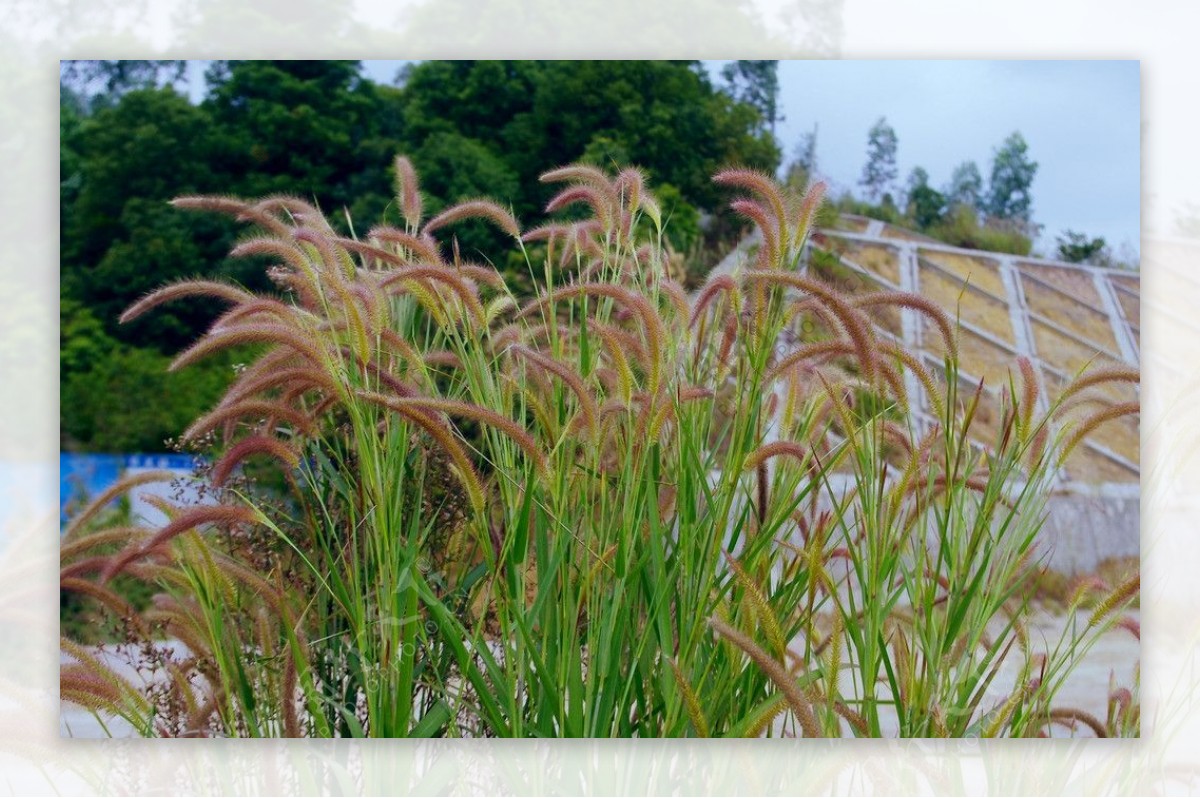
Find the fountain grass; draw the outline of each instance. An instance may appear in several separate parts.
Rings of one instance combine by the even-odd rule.
[[[1058,464],[1084,433],[1133,407],[1074,408],[1055,401],[1038,415],[1036,376],[1014,362],[996,441],[986,448],[970,441],[982,389],[960,394],[955,327],[942,308],[914,295],[848,296],[806,274],[806,244],[822,187],[791,197],[770,176],[732,168],[715,176],[764,236],[753,260],[689,296],[670,275],[662,214],[641,172],[571,165],[543,176],[562,187],[547,212],[584,208],[588,221],[552,222],[525,234],[506,208],[476,199],[424,220],[416,174],[402,157],[396,168],[401,227],[376,226],[363,239],[342,237],[315,207],[294,198],[185,198],[179,206],[231,214],[260,228],[234,254],[270,255],[277,297],[201,281],[165,287],[131,307],[126,320],[178,296],[206,295],[231,307],[176,363],[178,367],[228,347],[257,347],[223,400],[185,435],[215,435],[209,474],[220,503],[200,508],[163,505],[166,526],[109,534],[79,527],[65,536],[62,589],[92,592],[123,622],[130,640],[176,639],[181,651],[146,654],[163,677],[152,691],[131,683],[65,639],[64,698],[129,721],[144,735],[602,737],[762,736],[1037,736],[1053,725],[1136,734],[1125,696],[1098,727],[1054,700],[1061,683],[1136,596],[1136,586],[1122,585],[1096,605],[1095,623],[1071,629],[1048,651],[1036,651],[1027,632],[1029,583],[1040,565],[1037,538]],[[537,288],[534,297],[518,297],[495,268],[462,260],[451,231],[465,219],[481,219],[507,233]],[[944,381],[874,327],[865,310],[881,303],[926,316],[945,339]],[[273,496],[238,472],[246,461],[277,463],[289,490]],[[154,586],[151,607],[133,612],[108,587],[117,575]],[[1014,689],[989,692],[1007,662],[1019,671]],[[1082,380],[1131,379],[1125,371]],[[914,404],[935,417],[917,424]]]

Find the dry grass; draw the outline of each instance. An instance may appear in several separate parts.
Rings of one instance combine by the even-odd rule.
[[[852,296],[888,289],[886,285],[843,264],[837,263],[827,256],[810,259],[809,266],[810,272],[846,295]],[[893,305],[878,305],[865,310],[866,314],[881,328],[898,337],[903,333],[900,307]],[[848,253],[858,251],[852,247],[843,256],[861,266],[865,266],[862,262]],[[879,247],[869,248],[886,257],[886,251]]]
[[[870,224],[868,219],[849,217],[845,215],[841,215],[838,219],[835,229],[858,233],[864,233]]]
[[[1090,386],[1086,392],[1086,396],[1092,396],[1107,403],[1136,401],[1138,397],[1137,389],[1132,383],[1123,381],[1106,381]],[[1043,369],[1043,381],[1051,396],[1056,396],[1067,387],[1071,380],[1047,369]],[[1089,369],[1089,373],[1106,366],[1124,366],[1111,358],[1097,357]]]
[[[1109,423],[1102,425],[1090,434],[1090,439],[1104,446],[1123,457],[1136,463],[1139,459],[1140,449],[1140,425],[1137,417],[1128,417],[1113,420]]]
[[[1010,370],[1015,373],[1014,355],[982,337],[966,329],[960,329],[958,334],[961,370],[976,379],[983,378],[987,387],[995,389],[1007,384]],[[923,339],[926,349],[940,356],[945,352],[938,329],[932,322],[924,321],[922,331]]]
[[[1105,277],[1115,284],[1135,294],[1140,294],[1140,278],[1132,275],[1107,273]]]
[[[1053,321],[1064,328],[1110,351],[1119,351],[1110,319],[1107,314],[1097,309],[1098,305],[1090,305],[1063,295],[1030,281],[1025,281],[1024,286],[1025,301],[1031,311]]]
[[[1072,297],[1093,307],[1100,307],[1101,303],[1091,273],[1081,268],[1074,268],[1063,266],[1050,266],[1027,263],[1019,263],[1018,269],[1022,277],[1022,284],[1027,295],[1032,287],[1037,287],[1037,283],[1027,277],[1033,277],[1061,291],[1068,297]]]
[[[1141,477],[1136,471],[1129,469],[1097,452],[1081,444],[1070,456],[1065,464],[1067,479],[1088,484],[1127,483],[1137,483]]]
[[[900,286],[900,275],[897,250],[883,246],[871,244],[852,243],[848,242],[843,254],[845,258],[886,279],[895,286]]]
[[[931,237],[912,231],[892,225],[886,225],[883,231],[883,237],[885,238],[922,243],[936,242],[937,240]]]
[[[920,257],[943,268],[961,279],[1003,301],[1007,302],[1007,292],[999,274],[999,269],[995,262],[989,259],[925,249],[920,249]]]
[[[1015,340],[1007,303],[972,290],[961,282],[933,268],[923,265],[919,269],[919,292],[953,313],[957,311],[962,320],[981,328],[1010,344]]]
[[[1135,291],[1127,289],[1120,283],[1114,280],[1115,292],[1119,304],[1124,314],[1126,320],[1133,325],[1140,326],[1140,295]]]
[[[1099,345],[1088,345],[1067,336],[1043,322],[1033,319],[1031,323],[1036,351],[1039,357],[1047,363],[1069,374],[1074,374],[1088,364],[1094,362],[1099,365],[1105,362],[1113,362],[1113,358],[1103,356],[1110,353]]]

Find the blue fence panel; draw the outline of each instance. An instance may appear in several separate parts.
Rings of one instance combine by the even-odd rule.
[[[190,474],[195,468],[196,459],[191,455],[169,454],[84,454],[62,453],[60,457],[60,526],[66,524],[69,519],[93,498],[113,485],[128,471],[167,470],[183,475]]]

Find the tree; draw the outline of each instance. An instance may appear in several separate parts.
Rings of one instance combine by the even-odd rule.
[[[898,176],[898,169],[896,164],[897,138],[894,130],[887,122],[885,117],[881,117],[869,131],[868,144],[868,157],[860,183],[865,188],[868,199],[875,202],[888,191],[890,185]]]
[[[60,377],[65,378],[73,374],[92,368],[95,364],[109,356],[118,343],[106,334],[101,323],[90,310],[76,300],[67,297],[60,300]]]
[[[208,98],[197,106],[173,88],[132,89],[86,116],[79,111],[78,93],[65,86],[61,119],[62,294],[82,300],[113,337],[125,343],[174,351],[190,343],[221,309],[199,302],[174,303],[162,312],[130,325],[117,325],[115,317],[137,297],[168,280],[186,276],[226,276],[255,289],[269,289],[259,262],[225,257],[241,227],[221,216],[175,210],[167,202],[178,195],[219,192],[251,198],[278,193],[296,194],[321,206],[335,224],[344,225],[343,206],[362,222],[379,220],[394,195],[388,170],[401,145],[401,91],[361,80],[357,61],[217,61],[210,66]]]
[[[477,140],[449,131],[433,133],[410,155],[417,173],[421,176],[421,190],[429,199],[424,205],[425,213],[431,217],[450,205],[464,200],[487,196],[503,204],[511,203],[518,191],[518,180],[510,167],[498,156]],[[478,220],[469,220],[454,227],[451,238],[459,243],[461,256],[471,260],[490,256],[504,246],[504,234],[491,225]]]
[[[122,96],[131,91],[164,87],[179,87],[183,82],[186,69],[186,60],[71,60],[62,62],[60,73],[60,82],[81,97],[88,107],[95,108],[114,105]]]
[[[107,452],[162,452],[165,439],[178,437],[189,424],[214,405],[228,386],[234,374],[230,355],[222,354],[178,372],[167,372],[171,357],[146,348],[117,346],[84,369],[71,372],[61,382],[60,434],[67,449]]]
[[[724,66],[721,73],[726,85],[727,92],[733,97],[758,109],[767,128],[774,134],[777,122],[784,121],[785,117],[779,112],[778,103],[779,89],[778,70],[778,60],[735,60]]]
[[[1102,265],[1098,261],[1105,254],[1106,244],[1104,237],[1092,238],[1085,234],[1067,229],[1062,236],[1056,238],[1058,258],[1069,263],[1083,263],[1097,265]]]
[[[929,185],[929,175],[923,167],[916,167],[910,174],[908,181],[908,200],[907,213],[919,229],[926,229],[937,224],[942,220],[946,206],[946,197]]]
[[[70,214],[63,217],[63,261],[88,266],[96,264],[113,241],[124,233],[119,220],[127,202],[135,198],[166,202],[180,193],[217,188],[211,181],[210,119],[182,95],[170,88],[136,90],[124,96],[119,103],[89,116],[74,129],[70,143],[75,159],[74,168],[80,175]]]
[[[952,206],[961,206],[973,209],[979,209],[983,201],[983,183],[981,174],[977,165],[974,161],[967,161],[958,165],[954,170],[951,177],[950,183],[945,192],[948,204]]]
[[[230,261],[225,258],[238,229],[231,221],[215,214],[180,211],[161,199],[131,198],[125,205],[118,220],[122,231],[97,262],[88,266],[81,296],[104,323],[108,332],[122,342],[170,353],[188,345],[225,309],[224,305],[200,298],[191,298],[171,303],[159,313],[147,314],[127,324],[118,324],[117,319],[126,308],[140,297],[169,282],[199,275],[239,278],[255,288],[269,288],[264,279],[247,280],[252,267],[262,267],[244,260]]]
[[[619,158],[646,169],[655,182],[676,186],[687,202],[704,209],[718,209],[728,195],[711,182],[711,173],[732,163],[772,171],[779,165],[779,151],[772,137],[759,129],[762,117],[754,107],[715,89],[704,72],[691,61],[428,61],[414,65],[404,73],[403,104],[405,150],[416,151],[433,133],[453,131],[480,144],[506,165],[518,179],[518,193],[512,200],[518,219],[535,218],[558,187],[538,183],[538,177],[545,169],[587,157],[594,159]]]
[[[223,190],[243,196],[255,197],[284,192],[298,195],[321,206],[336,221],[340,209],[361,201],[363,193],[379,196],[378,214],[392,192],[386,174],[398,148],[401,123],[398,91],[362,79],[358,61],[231,61],[214,63],[206,76],[211,90],[201,107],[210,114],[216,129],[214,159],[232,179]]]
[[[910,203],[912,199],[913,193],[920,189],[929,187],[929,176],[927,170],[920,166],[912,168],[906,181],[904,200],[906,205]]]
[[[75,202],[82,184],[82,158],[80,152],[80,131],[85,123],[85,109],[83,99],[80,95],[65,84],[60,84],[60,217],[60,221],[68,218],[67,210]]]
[[[907,180],[907,187],[910,192],[917,188],[929,186],[929,174],[923,167],[917,166],[911,171]]]
[[[788,185],[799,191],[803,191],[813,179],[817,171],[817,159],[816,150],[818,130],[818,125],[814,124],[812,131],[802,134],[795,148],[792,162],[789,166],[785,180]]]
[[[704,233],[738,231],[725,210],[730,192],[712,183],[711,174],[732,163],[774,172],[780,153],[757,108],[717,90],[699,62],[512,61],[422,62],[406,70],[402,89],[365,81],[356,61],[215,61],[207,72],[208,95],[198,105],[168,84],[172,71],[165,65],[98,62],[64,70],[60,119],[60,227],[64,432],[82,447],[153,447],[180,420],[203,407],[179,385],[151,380],[164,355],[189,345],[225,307],[198,299],[179,301],[122,326],[117,316],[140,296],[176,278],[220,278],[270,292],[261,259],[226,257],[244,227],[223,215],[176,210],[168,202],[178,195],[217,193],[249,198],[281,193],[297,195],[323,208],[331,223],[349,232],[342,208],[349,210],[359,234],[378,221],[396,221],[392,164],[397,153],[408,153],[421,173],[427,214],[465,198],[485,194],[510,202],[523,222],[538,219],[548,198],[562,187],[539,183],[538,176],[549,168],[583,158],[610,168],[636,163],[661,187],[672,243],[685,249],[700,235],[697,208],[715,212],[715,222]],[[493,252],[498,232],[468,222],[453,229],[463,257],[474,261]],[[152,395],[163,417],[142,432],[104,427],[119,409],[141,406]],[[109,100],[90,104],[81,89],[94,89],[102,81]]]
[[[940,222],[926,232],[935,238],[951,246],[995,252],[1007,253],[1024,256],[1030,254],[1032,243],[1031,239],[1010,225],[997,225],[993,219],[982,224],[977,210],[966,205],[958,204],[948,208]]]
[[[1030,190],[1039,165],[1028,157],[1028,146],[1020,132],[1014,132],[1003,143],[994,155],[985,209],[992,216],[998,219],[1029,223],[1031,219],[1031,209],[1032,199]]]
[[[167,202],[180,194],[218,190],[219,165],[212,156],[212,123],[205,113],[171,88],[132,90],[113,105],[69,125],[64,121],[62,208],[60,243],[62,294],[82,301],[112,336],[120,341],[172,351],[189,343],[217,314],[193,303],[168,307],[145,325],[118,325],[117,316],[140,295],[174,278],[212,272],[211,264],[220,262],[231,244],[234,228],[231,222],[176,211]]]

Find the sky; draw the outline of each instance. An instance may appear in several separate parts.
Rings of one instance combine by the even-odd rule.
[[[902,186],[913,167],[924,167],[934,188],[943,188],[957,164],[974,159],[987,183],[994,152],[1008,135],[1019,130],[1029,146],[1028,154],[1039,166],[1032,188],[1034,221],[1045,227],[1034,251],[1052,257],[1056,238],[1068,229],[1104,239],[1119,256],[1123,247],[1140,253],[1141,179],[1141,79],[1138,61],[962,61],[811,60],[779,62],[780,104],[784,119],[776,128],[787,165],[802,135],[817,126],[817,169],[836,191],[857,189],[865,161],[868,129],[883,116],[897,133],[899,182]],[[393,83],[404,61],[364,61],[365,75],[378,82]],[[706,61],[714,82],[719,82],[720,61]]]
[[[987,182],[994,151],[1011,132],[1020,131],[1029,146],[1028,155],[1039,164],[1032,188],[1034,221],[1045,226],[1038,248],[1052,252],[1055,238],[1067,229],[1103,237],[1116,250],[1124,243],[1139,251],[1141,154],[1140,71],[1137,61],[783,61],[779,67],[781,103],[786,120],[776,127],[788,161],[803,133],[817,127],[817,168],[835,187],[856,189],[866,158],[867,131],[883,115],[898,135],[897,160],[902,184],[913,167],[924,166],[935,189],[947,183],[956,164],[974,159]]]

